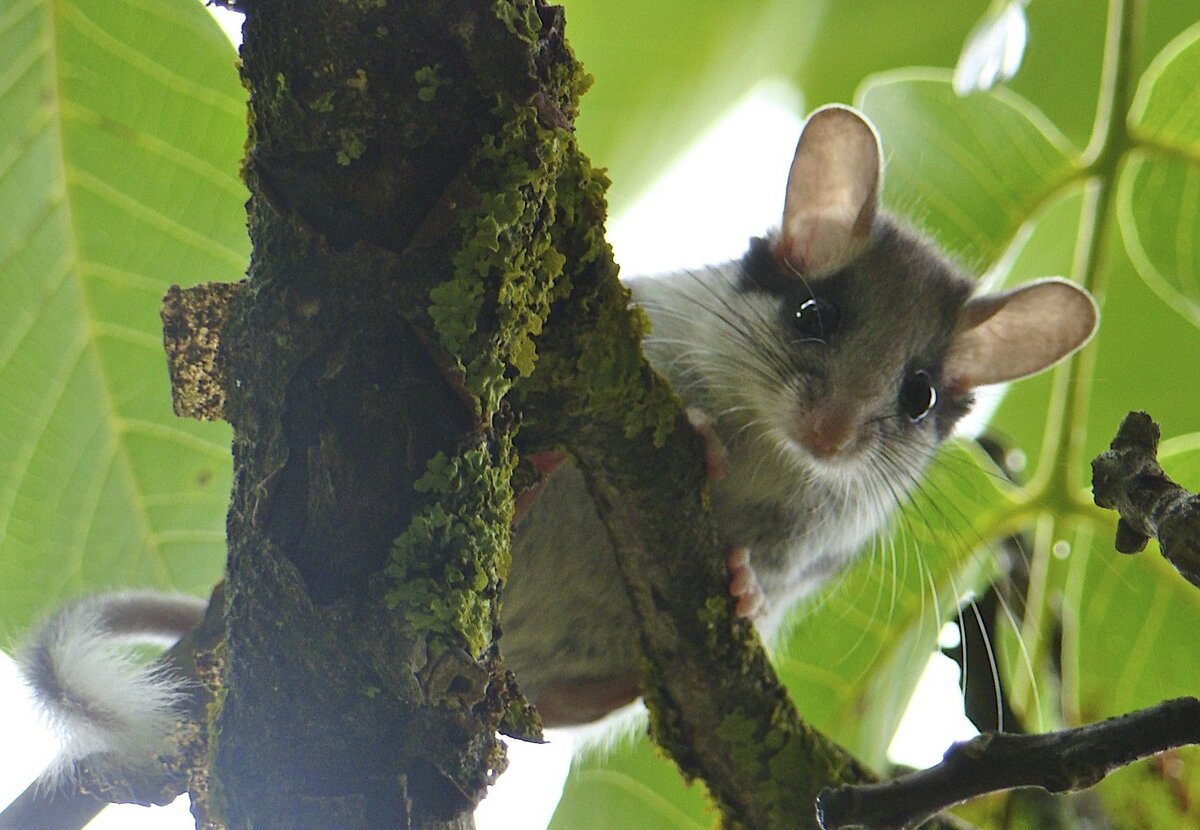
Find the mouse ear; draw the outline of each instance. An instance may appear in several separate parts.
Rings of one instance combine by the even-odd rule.
[[[975,387],[1018,379],[1044,370],[1078,350],[1092,337],[1098,322],[1097,304],[1088,293],[1071,282],[1055,278],[1032,282],[1007,292],[972,299],[964,306],[943,366],[943,376],[950,388],[962,392]]]
[[[817,110],[809,117],[802,131],[788,177],[782,226],[775,254],[805,276],[819,276],[837,271],[858,257],[867,241],[877,212],[882,162],[879,140],[873,127],[862,114],[846,106],[830,105]]]

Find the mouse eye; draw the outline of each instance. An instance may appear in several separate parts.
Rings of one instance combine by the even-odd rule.
[[[909,374],[901,386],[898,399],[899,411],[907,417],[914,425],[924,419],[935,406],[937,399],[937,395],[928,372],[920,370]]]
[[[815,298],[810,298],[805,300],[796,308],[790,321],[792,327],[802,340],[811,340],[824,341],[836,331],[839,321],[838,309],[833,303]]]

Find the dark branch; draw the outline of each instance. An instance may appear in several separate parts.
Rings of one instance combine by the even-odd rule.
[[[1200,742],[1200,699],[1179,698],[1139,711],[1084,727],[1039,735],[985,734],[951,747],[939,765],[886,783],[844,786],[823,791],[818,800],[819,818],[824,829],[866,827],[875,830],[899,830],[914,827],[943,809],[988,793],[1024,787],[1036,787],[1055,793],[1089,788],[1114,770],[1138,760],[1177,747]]]
[[[1163,555],[1191,584],[1200,586],[1200,495],[1188,492],[1166,476],[1155,457],[1161,430],[1145,412],[1131,412],[1125,417],[1109,449],[1092,461],[1094,501],[1099,507],[1118,510],[1120,517],[1117,527],[1115,545],[1120,553],[1137,553],[1144,549],[1150,537],[1157,538]]]

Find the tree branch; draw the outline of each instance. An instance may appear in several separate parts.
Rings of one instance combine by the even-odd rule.
[[[1167,477],[1155,458],[1161,429],[1145,412],[1131,412],[1123,420],[1108,450],[1092,461],[1094,501],[1099,507],[1118,510],[1119,516],[1114,547],[1121,553],[1138,553],[1144,549],[1150,537],[1157,538],[1163,556],[1192,584],[1200,587],[1200,494],[1190,493]]]
[[[1037,787],[1056,793],[1089,788],[1113,771],[1137,760],[1178,747],[1200,742],[1200,699],[1179,698],[1133,713],[1083,727],[1039,735],[984,734],[949,749],[940,765],[885,783],[841,787],[821,792],[818,805],[823,829],[866,827],[872,830],[899,830],[915,827],[936,812],[983,794],[1022,787]]]

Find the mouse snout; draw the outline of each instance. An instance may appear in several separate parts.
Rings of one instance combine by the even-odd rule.
[[[822,407],[804,417],[799,418],[793,428],[793,438],[814,457],[822,459],[830,459],[845,454],[857,445],[858,431],[856,414],[852,406],[836,405]]]

